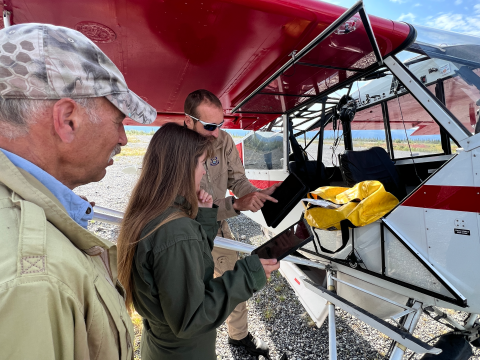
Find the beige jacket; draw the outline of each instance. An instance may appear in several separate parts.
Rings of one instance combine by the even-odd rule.
[[[213,196],[214,203],[219,206],[217,220],[222,222],[221,226],[218,232],[218,236],[232,238],[231,234],[225,219],[239,215],[241,213],[234,211],[232,203],[232,196],[226,196],[227,190],[231,190],[237,198],[259,190],[252,185],[245,175],[245,170],[241,161],[238,151],[232,138],[229,134],[224,131],[220,130],[218,138],[214,144],[214,154],[211,159],[207,159],[206,167],[206,173],[202,179],[201,186],[206,191]]]
[[[0,359],[18,360],[31,359],[50,359],[74,360],[97,359],[101,360],[118,359],[132,359],[133,327],[124,305],[123,288],[117,280],[116,257],[116,246],[108,241],[102,240],[73,221],[59,202],[39,181],[28,173],[14,166],[0,150],[0,236],[2,247],[0,254],[0,322],[1,348]]]

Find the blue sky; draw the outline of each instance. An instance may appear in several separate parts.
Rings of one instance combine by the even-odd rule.
[[[404,21],[409,23],[427,26],[444,30],[479,36],[480,36],[480,1],[478,0],[405,0],[364,0],[364,5],[368,14],[374,15],[394,20]],[[322,0],[324,1],[346,7],[352,6],[356,1],[354,0]]]

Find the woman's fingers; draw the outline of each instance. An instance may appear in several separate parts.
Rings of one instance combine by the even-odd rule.
[[[209,194],[204,190],[202,189],[201,188],[197,194],[198,200],[201,202],[205,202],[205,200],[211,195]]]
[[[198,204],[201,207],[212,207],[213,201],[212,195],[211,195],[204,190],[202,189],[201,189],[197,192]]]

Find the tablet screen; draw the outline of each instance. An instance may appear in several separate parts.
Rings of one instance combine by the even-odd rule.
[[[288,214],[296,204],[305,194],[307,191],[306,187],[296,175],[292,173],[287,177],[271,196],[276,199],[278,204],[267,200],[261,210],[268,226],[276,227]],[[292,204],[292,200],[296,200],[296,198],[300,198],[298,200]]]
[[[313,239],[313,235],[308,225],[304,219],[288,228],[252,252],[252,253],[257,254],[260,258],[269,259],[274,258],[281,260],[299,247],[307,243]]]

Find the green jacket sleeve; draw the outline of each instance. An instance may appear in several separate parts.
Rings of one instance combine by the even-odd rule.
[[[195,220],[202,225],[202,227],[207,237],[208,240],[212,245],[217,233],[219,226],[217,219],[218,206],[214,204],[212,208],[198,208],[198,212]]]
[[[232,196],[228,196],[228,197],[220,199],[215,200],[214,202],[219,208],[217,220],[222,221],[226,219],[240,215],[240,211],[236,211],[233,207],[233,205]]]
[[[201,228],[191,220],[186,226],[175,226],[175,230],[168,235],[176,238],[169,247],[162,251],[154,254],[154,277],[158,290],[160,303],[167,322],[175,335],[180,338],[191,338],[216,328],[226,319],[237,305],[251,297],[254,292],[262,288],[266,282],[266,277],[262,266],[257,256],[251,256],[236,262],[234,270],[226,272],[223,276],[213,279],[213,261],[210,249],[205,247]],[[155,235],[162,237],[166,235],[165,231],[160,231]],[[158,242],[165,242],[166,238],[158,238]],[[211,267],[211,273],[206,272],[206,267]]]

